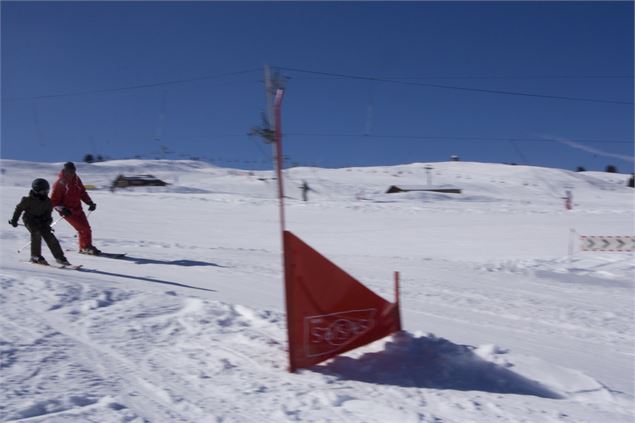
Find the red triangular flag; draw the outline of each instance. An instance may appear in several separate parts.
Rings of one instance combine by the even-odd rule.
[[[284,231],[285,284],[290,364],[290,371],[294,371],[298,368],[307,367],[381,338],[401,329],[398,303],[391,303],[376,294],[313,249],[289,231]]]

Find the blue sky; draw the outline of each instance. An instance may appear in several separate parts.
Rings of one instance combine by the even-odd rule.
[[[603,170],[610,163],[627,173],[633,170],[633,38],[633,2],[127,2],[1,2],[2,130],[1,158],[40,161],[80,161],[87,153],[112,158],[200,158],[226,167],[271,169],[271,147],[247,133],[260,123],[265,106],[262,65],[267,64],[287,78],[283,118],[285,164],[328,167],[359,166],[444,161],[454,154],[466,161],[501,162],[574,169]]]

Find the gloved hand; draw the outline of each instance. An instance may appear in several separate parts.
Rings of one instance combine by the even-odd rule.
[[[61,207],[57,207],[56,209],[62,216],[67,217],[65,216],[70,216],[72,213],[68,208],[59,206]]]
[[[89,211],[93,211],[95,210],[97,205],[95,203],[91,203],[88,208]]]
[[[17,221],[12,219],[13,220],[9,220],[8,223],[15,228],[18,226],[18,222]]]

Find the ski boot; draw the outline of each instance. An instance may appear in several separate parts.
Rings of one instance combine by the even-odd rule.
[[[49,265],[49,264],[43,256],[32,256],[30,260],[31,263],[43,265]]]
[[[71,266],[70,262],[64,257],[56,259],[56,263],[57,263],[62,266]]]
[[[101,253],[101,251],[92,245],[89,246],[84,248],[79,251],[81,254],[92,255],[100,255]]]

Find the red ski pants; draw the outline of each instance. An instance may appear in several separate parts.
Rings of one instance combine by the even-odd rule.
[[[75,212],[71,215],[64,218],[73,228],[77,230],[78,234],[79,242],[79,246],[80,250],[89,246],[92,245],[92,231],[90,225],[86,216],[84,212],[80,211],[79,213]]]

